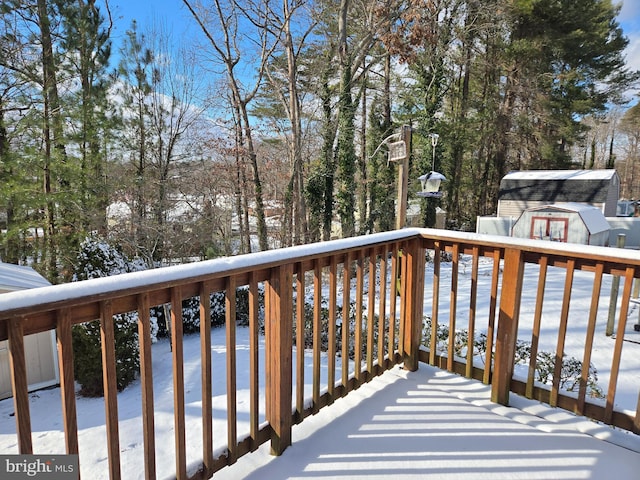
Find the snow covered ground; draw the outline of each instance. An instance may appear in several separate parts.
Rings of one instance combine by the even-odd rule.
[[[171,477],[175,469],[173,430],[173,396],[171,371],[171,354],[168,341],[162,340],[153,346],[153,363],[157,466],[159,478]],[[81,470],[83,478],[99,479],[107,478],[107,459],[104,400],[78,397],[77,404]],[[144,478],[140,383],[136,382],[118,395],[119,429],[123,478],[131,479]],[[185,358],[187,465],[194,465],[201,457],[201,406],[199,340],[197,335],[186,336],[184,350]],[[61,420],[60,391],[56,388],[30,394],[34,453],[62,453],[64,442]],[[617,388],[616,407],[635,411],[640,387],[640,334],[632,330],[639,312],[634,309],[630,313],[623,351],[622,364]],[[214,446],[222,451],[226,442],[225,351],[224,329],[213,329],[212,335]],[[565,345],[566,354],[581,359],[591,296],[591,274],[576,272],[571,303],[568,334]],[[547,279],[540,344],[540,349],[554,351],[564,285],[564,270],[550,269]],[[606,277],[602,290],[592,362],[597,369],[600,386],[606,391],[609,379],[614,339],[604,336],[609,298],[610,279]],[[238,432],[240,439],[249,432],[249,338],[247,328],[238,328],[237,386]],[[525,284],[519,338],[530,341],[538,273],[536,267],[526,267]],[[18,453],[12,399],[0,401],[0,454]],[[471,271],[470,259],[464,257],[460,267],[459,292],[457,314],[459,328],[465,328],[468,316],[468,295]],[[480,281],[478,297],[478,330],[486,329],[484,312],[488,311],[491,262],[482,260],[480,266]],[[439,321],[448,324],[451,263],[442,263],[441,294]],[[425,314],[431,314],[431,293],[429,277],[433,273],[430,263],[427,268],[427,286],[425,290]],[[311,356],[306,363],[305,380],[311,379]],[[261,396],[260,412],[264,412],[264,396]],[[323,366],[323,384],[326,384],[326,370]],[[260,340],[263,359],[264,339]],[[305,391],[310,395],[311,385]]]

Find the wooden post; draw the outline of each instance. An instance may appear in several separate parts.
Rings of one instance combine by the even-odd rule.
[[[403,344],[404,368],[410,371],[418,370],[419,352],[421,340],[423,312],[425,270],[425,249],[422,245],[421,238],[411,240],[403,251],[404,280],[402,296],[404,318],[400,318],[404,326],[403,332],[404,336]]]
[[[272,428],[271,441],[271,455],[280,455],[291,443],[292,415],[292,343],[293,321],[292,295],[293,265],[285,265],[273,269],[265,290],[267,306],[265,313],[267,351],[266,368],[267,399],[267,420]]]
[[[501,295],[496,344],[495,366],[492,383],[491,401],[508,406],[511,380],[513,374],[515,349],[516,345],[524,268],[523,254],[520,250],[508,249],[505,252]]]
[[[21,454],[32,454],[32,441],[29,400],[26,361],[24,343],[24,337],[22,324],[19,319],[11,319],[8,323],[9,364],[14,403],[14,408],[19,450]]]
[[[405,227],[406,223],[406,213],[408,193],[408,183],[409,161],[411,153],[412,131],[411,126],[405,124],[402,128],[402,139],[405,143],[405,155],[401,163],[399,161],[398,182],[398,195],[397,199],[398,207],[398,211],[396,221],[396,229],[401,229]]]

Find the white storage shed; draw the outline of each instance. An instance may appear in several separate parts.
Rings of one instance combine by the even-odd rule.
[[[524,211],[515,223],[512,229],[512,236],[522,238],[540,239],[560,242],[605,246],[609,243],[610,225],[599,208],[582,204],[570,203],[565,203],[531,208]]]
[[[27,379],[30,391],[58,384],[59,378],[55,331],[50,331],[31,335],[25,337],[25,353],[27,365]],[[51,285],[47,280],[30,267],[14,265],[0,262],[0,294],[20,290]],[[0,341],[0,399],[11,397],[12,393],[9,361],[8,340]]]

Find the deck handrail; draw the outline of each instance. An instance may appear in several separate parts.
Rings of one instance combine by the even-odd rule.
[[[615,411],[614,405],[617,380],[633,280],[640,277],[640,252],[636,251],[428,229],[407,229],[127,274],[0,295],[0,340],[8,339],[18,447],[20,453],[33,453],[24,344],[24,336],[48,330],[56,330],[66,453],[79,453],[73,368],[72,325],[100,319],[110,479],[122,478],[119,454],[113,315],[137,311],[140,352],[145,477],[156,478],[156,468],[149,308],[158,305],[171,304],[171,341],[173,361],[176,479],[210,478],[214,472],[270,440],[272,453],[279,454],[291,443],[291,426],[401,361],[408,370],[416,370],[420,360],[492,384],[492,400],[507,405],[511,391],[638,433],[640,429],[640,400],[635,414]],[[558,387],[563,354],[557,354],[551,389],[535,384],[531,366],[526,381],[514,379],[514,361],[525,265],[529,263],[540,269],[533,338],[538,334],[547,269],[554,265],[566,271],[557,347],[563,352],[574,271],[585,271],[594,274],[592,300],[579,395],[568,395]],[[607,273],[625,278],[613,355],[612,374],[604,406],[585,399],[585,384],[591,351],[602,279]],[[182,300],[199,296],[202,376],[202,457],[195,469],[186,463],[182,312]],[[211,356],[209,302],[201,300],[216,292],[224,292],[226,300],[227,376],[227,425],[226,452],[215,457],[221,446],[213,443],[211,428]],[[248,288],[251,341],[251,398],[250,431],[246,438],[238,439],[236,411],[235,297],[238,288]],[[459,358],[454,334],[449,335],[445,353],[437,350],[436,333],[441,323],[454,333],[461,316],[468,317],[466,358]],[[492,296],[486,318],[480,318],[475,307],[479,284],[478,261],[484,256],[493,264],[491,274],[486,279]],[[442,253],[451,254],[451,277],[448,321],[440,321]],[[472,346],[476,330],[486,330],[488,361],[484,368],[476,366]],[[467,293],[458,287],[459,259],[466,254],[472,259],[471,286]],[[312,352],[313,371],[311,399],[307,399],[304,388],[304,347]],[[266,356],[262,365],[257,346],[261,307],[264,312]],[[320,351],[327,351],[330,362],[326,384],[320,384]],[[432,318],[431,344],[421,346],[425,311]],[[258,390],[266,389],[265,425],[259,425]],[[470,299],[469,312],[457,311],[458,300],[463,295]],[[433,274],[424,275],[427,250],[433,262]],[[313,318],[307,320],[305,292],[311,299]],[[258,368],[266,369],[266,385],[259,385]],[[336,368],[335,357],[341,356],[343,366]],[[422,305],[429,293],[432,305]],[[264,301],[258,294],[259,285],[264,290]],[[294,364],[298,375],[291,376]]]

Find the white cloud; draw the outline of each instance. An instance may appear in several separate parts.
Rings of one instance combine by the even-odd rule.
[[[638,18],[640,15],[640,3],[636,0],[621,0],[622,7],[618,16],[618,19],[623,26],[628,25],[626,26],[637,27],[638,25]]]
[[[621,0],[617,3],[623,5],[617,19],[623,29],[625,35],[628,39],[629,43],[624,53],[627,66],[630,70],[635,71],[640,70],[640,1],[636,0]],[[627,93],[627,97],[633,97],[638,94],[638,89],[633,89]]]
[[[640,35],[636,33],[632,34],[634,35],[629,35],[630,42],[625,51],[625,54],[628,67],[633,70],[640,70]]]

